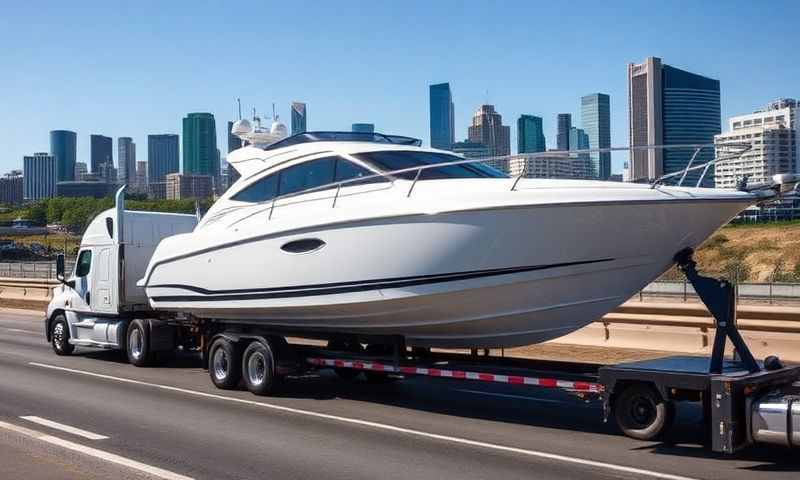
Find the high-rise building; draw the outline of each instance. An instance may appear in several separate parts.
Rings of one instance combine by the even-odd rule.
[[[175,200],[189,198],[206,198],[212,196],[213,181],[211,175],[196,175],[176,173],[171,173],[166,176],[166,199]]]
[[[588,136],[590,149],[606,149],[611,147],[610,132],[610,100],[609,95],[601,93],[588,94],[581,98],[581,117],[582,127]],[[590,157],[594,176],[602,180],[608,179],[611,174],[611,152],[591,152]]]
[[[132,187],[136,179],[136,146],[131,137],[118,137],[118,175],[120,183],[124,184],[126,183]]]
[[[570,150],[569,137],[570,128],[572,128],[572,121],[571,114],[567,113],[562,113],[557,115],[557,150]]]
[[[493,105],[481,105],[473,117],[472,124],[468,129],[468,141],[475,143],[481,143],[487,147],[490,156],[510,155],[510,127],[502,125],[502,116],[496,112]]]
[[[56,195],[56,184],[58,180],[58,158],[54,155],[43,152],[23,157],[23,196],[24,200],[36,200],[50,198]]]
[[[306,132],[307,130],[307,107],[305,103],[299,102],[291,102],[291,134],[294,135]]]
[[[90,164],[92,173],[99,173],[101,165],[108,163],[113,165],[113,154],[112,139],[113,138],[101,135],[93,134],[90,137]]]
[[[83,180],[85,176],[89,173],[87,165],[85,162],[76,162],[75,167],[75,171],[74,178],[78,181]]]
[[[628,64],[629,125],[631,146],[662,145],[713,144],[714,136],[720,133],[721,116],[720,111],[720,86],[719,81],[663,64],[659,58],[649,56],[642,64]],[[683,170],[691,159],[695,149],[690,148],[631,150],[630,174],[632,181],[651,180],[667,174]],[[704,148],[694,159],[694,164],[700,164],[713,160],[714,152],[712,148]],[[694,170],[686,178],[690,184],[698,180],[702,172]],[[713,172],[708,172],[704,178],[704,186],[714,185]]]
[[[99,181],[67,181],[65,182],[58,182],[56,186],[56,196],[61,197],[74,197],[72,198],[86,197],[101,198],[113,195],[116,186],[111,183]]]
[[[147,161],[137,161],[136,170],[136,177],[135,188],[137,192],[142,193],[147,193]]]
[[[0,204],[7,205],[17,205],[22,203],[23,199],[23,178],[22,171],[18,170],[14,170],[1,177],[0,178]]]
[[[541,117],[522,114],[517,121],[517,127],[518,153],[533,153],[546,151],[546,144],[543,129],[543,122]]]
[[[737,188],[739,182],[746,179],[749,184],[769,182],[773,175],[781,173],[800,173],[800,105],[789,98],[771,103],[764,109],[751,114],[735,116],[729,119],[727,132],[715,136],[716,158],[730,157],[738,149],[735,145],[750,144],[751,148],[738,157],[716,164],[715,183],[716,188]]]
[[[75,132],[64,130],[54,130],[50,132],[50,154],[56,158],[57,166],[57,181],[69,181],[74,180],[74,174],[76,159],[76,150],[77,136]]]
[[[585,152],[574,154],[569,154],[573,163],[576,178],[596,178],[597,174],[591,163],[590,154]],[[589,137],[584,130],[575,127],[571,127],[569,133],[569,140],[570,150],[589,150]]]
[[[215,120],[213,115],[209,113],[189,113],[183,120],[183,173],[190,175],[218,175],[218,169],[215,173],[215,165],[217,161],[217,150]]]
[[[431,147],[446,150],[450,150],[454,141],[454,106],[449,83],[441,83],[439,84],[430,85],[429,89],[430,129],[430,139]]]
[[[352,132],[365,133],[374,133],[374,124],[370,123],[353,123],[351,127]]]
[[[533,154],[522,154],[511,156],[507,158],[508,166],[506,173],[514,177],[521,175],[526,178],[562,178],[566,179],[583,178],[583,167],[576,162],[573,155],[567,154],[566,152],[550,150],[546,152],[540,152]]]
[[[179,153],[179,136],[175,134],[156,134],[154,135],[148,135],[148,181],[150,184],[160,182],[165,182],[165,178],[167,174],[179,172],[180,168]]]

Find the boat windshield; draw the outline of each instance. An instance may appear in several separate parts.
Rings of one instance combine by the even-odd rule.
[[[382,172],[387,172],[429,165],[460,161],[464,160],[460,157],[432,152],[410,151],[376,151],[356,154],[352,156],[371,165]],[[505,174],[480,162],[464,164],[451,165],[422,169],[418,180],[458,178],[508,178]],[[398,178],[413,180],[417,175],[417,171],[412,170],[392,175]]]

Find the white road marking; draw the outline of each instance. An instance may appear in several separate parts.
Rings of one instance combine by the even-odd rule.
[[[632,474],[665,480],[697,480],[695,478],[658,472],[649,470],[539,451],[473,440],[452,436],[432,433],[364,420],[267,403],[208,393],[195,390],[119,377],[36,362],[27,362],[33,366],[83,375],[114,381],[150,387],[167,391],[177,392],[198,397],[222,400],[245,405],[260,407],[283,412],[367,427],[462,445],[550,460],[603,469],[616,472]]]
[[[21,419],[68,433],[86,438],[90,440],[101,440],[108,439],[109,437],[84,430],[36,416],[20,416]]]
[[[22,333],[32,335],[39,335],[42,333],[40,332],[26,330],[14,328],[5,328],[6,331],[18,333]]]
[[[537,402],[562,404],[567,402],[559,401],[561,400],[548,399],[526,396],[510,394],[506,394],[482,391],[478,390],[464,389],[451,389],[460,392],[490,396],[505,398],[523,399],[525,400]]]
[[[145,473],[149,475],[167,480],[193,480],[192,478],[124,457],[105,451],[93,448],[69,441],[34,430],[29,429],[16,425],[0,421],[0,428],[28,436],[44,442],[87,455],[112,463],[124,466]]]

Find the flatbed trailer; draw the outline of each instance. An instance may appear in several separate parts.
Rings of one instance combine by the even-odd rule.
[[[178,350],[199,352],[213,384],[223,390],[244,387],[258,396],[272,394],[291,376],[330,367],[341,377],[349,380],[363,373],[369,381],[384,381],[406,376],[446,378],[469,382],[497,382],[514,386],[558,389],[591,401],[602,402],[605,421],[613,418],[622,431],[630,437],[647,440],[661,436],[672,424],[676,401],[702,401],[714,451],[731,453],[757,442],[800,447],[800,366],[785,366],[775,356],[756,362],[736,327],[736,290],[727,282],[702,276],[696,270],[691,251],[679,252],[675,260],[715,319],[716,335],[710,357],[680,356],[603,366],[578,363],[541,361],[443,352],[406,346],[403,336],[358,336],[351,334],[271,329],[257,324],[195,317],[150,309],[143,289],[135,282],[160,238],[192,228],[196,219],[187,215],[126,212],[121,189],[117,195],[117,206],[94,219],[84,236],[73,276],[66,280],[63,255],[56,264],[60,281],[43,323],[46,337],[57,355],[70,355],[76,346],[122,350],[133,366],[151,365]],[[296,345],[286,340],[293,336],[325,341],[324,346]],[[726,359],[724,353],[726,341],[732,341],[737,358]]]

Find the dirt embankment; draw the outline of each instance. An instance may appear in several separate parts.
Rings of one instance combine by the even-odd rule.
[[[695,255],[699,267],[703,272],[742,282],[800,282],[800,222],[753,225],[732,225],[724,227],[717,232],[704,243]],[[681,274],[674,268],[663,275],[662,279],[669,280],[682,279]]]

